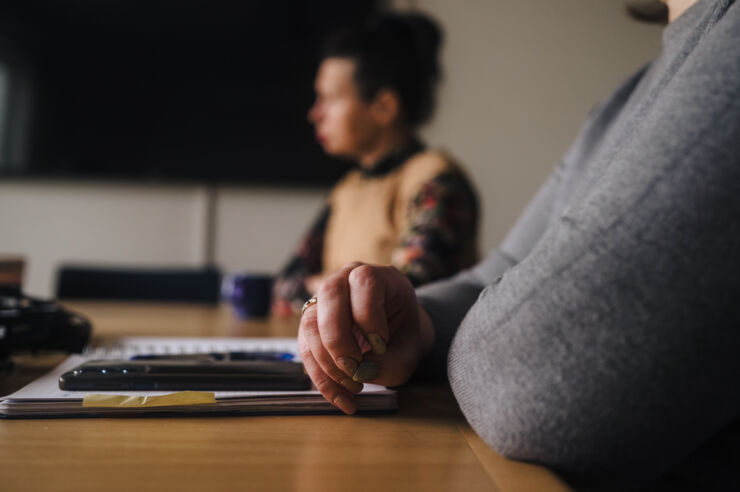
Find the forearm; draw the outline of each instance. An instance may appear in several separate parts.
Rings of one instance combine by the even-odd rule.
[[[430,353],[434,345],[435,337],[434,325],[432,320],[428,313],[425,311],[423,307],[419,306],[419,311],[421,347],[422,358],[423,357]]]
[[[306,287],[306,276],[302,274],[294,273],[292,275],[286,276],[280,276],[276,278],[273,285],[272,308],[273,313],[280,316],[290,315],[298,312],[301,306],[310,295]]]
[[[278,314],[289,314],[298,312],[303,302],[314,293],[314,281],[316,275],[321,273],[323,248],[326,225],[331,209],[325,205],[312,226],[301,239],[295,252],[281,272],[275,279],[273,290],[273,313]]]
[[[534,245],[526,242],[536,243],[546,227],[550,216],[554,213],[552,209],[562,185],[562,166],[559,166],[545,183],[502,244],[502,248],[507,247],[511,252],[500,249],[491,251],[486,259],[470,269],[462,272],[451,278],[426,285],[417,289],[417,298],[420,304],[428,314],[434,328],[434,345],[423,360],[419,372],[423,377],[437,379],[445,377],[447,372],[447,356],[450,346],[458,328],[469,310],[477,300],[480,293],[486,286],[497,282],[501,275],[527,255]]]
[[[417,376],[424,379],[445,379],[447,371],[447,355],[450,345],[460,323],[477,298],[480,291],[483,287],[482,282],[472,270],[461,273],[450,279],[438,282],[419,288],[416,292],[420,310],[423,314],[422,320],[427,320],[423,327],[427,332],[425,342],[424,356],[417,371]]]

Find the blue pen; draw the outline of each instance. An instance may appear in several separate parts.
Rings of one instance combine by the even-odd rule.
[[[176,354],[144,354],[131,356],[130,360],[172,360],[195,359],[204,359],[216,361],[255,361],[253,360],[292,361],[295,357],[291,352],[267,351],[258,351],[252,352],[238,351],[232,352],[208,353]]]

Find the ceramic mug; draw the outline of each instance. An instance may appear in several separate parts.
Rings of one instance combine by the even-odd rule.
[[[273,281],[273,276],[262,274],[236,274],[226,277],[222,289],[222,295],[223,299],[231,303],[237,315],[243,318],[265,317],[269,316]]]

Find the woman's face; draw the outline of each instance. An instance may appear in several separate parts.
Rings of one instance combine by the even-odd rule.
[[[321,63],[315,82],[316,99],[308,114],[308,118],[314,125],[317,139],[328,154],[356,159],[373,150],[383,126],[374,113],[372,105],[361,98],[354,79],[355,62],[346,58],[328,58]]]

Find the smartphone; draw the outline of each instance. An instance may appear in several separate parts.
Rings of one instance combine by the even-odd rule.
[[[253,391],[309,390],[312,382],[305,372],[301,363],[283,360],[237,360],[215,361],[209,358],[195,356],[191,358],[186,357],[134,360],[94,360],[88,361],[61,376],[59,380],[59,387],[64,390],[122,390],[131,391],[164,390]]]

